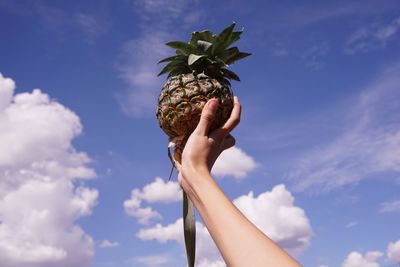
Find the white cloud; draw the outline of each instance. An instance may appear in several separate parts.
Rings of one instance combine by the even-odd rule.
[[[141,229],[136,236],[142,240],[155,240],[163,244],[169,241],[173,241],[177,242],[183,246],[184,245],[183,230],[183,221],[181,218],[172,223],[165,226],[157,224],[153,227],[145,229]],[[213,264],[216,262],[221,260],[218,250],[211,238],[206,227],[202,224],[196,221],[196,261],[199,266],[209,266],[206,264]]]
[[[226,265],[224,261],[222,259],[218,260],[210,260],[206,258],[205,258],[200,261],[200,263],[196,266],[201,267],[226,267]]]
[[[147,201],[149,203],[153,203],[157,202],[162,203],[171,203],[179,201],[182,199],[182,192],[178,183],[171,181],[164,181],[161,177],[156,177],[153,182],[144,186],[142,190],[136,188],[132,190],[131,194],[131,198],[125,201],[123,205],[126,213],[131,216],[138,218],[140,224],[147,224],[153,219],[158,219],[162,218],[161,214],[154,210],[150,207],[142,208],[141,204],[143,200]]]
[[[158,202],[165,203],[171,203],[179,201],[182,199],[182,191],[178,183],[173,181],[166,181],[165,180],[157,176],[153,182],[144,186],[142,190],[139,194],[139,197],[143,200],[145,200],[150,203]]]
[[[326,191],[353,183],[357,183],[361,180],[383,172],[387,174],[400,172],[400,129],[398,122],[400,118],[400,92],[399,88],[400,80],[400,64],[385,70],[352,102],[352,106],[346,109],[341,106],[341,110],[346,110],[346,115],[343,119],[345,126],[341,134],[328,143],[305,153],[295,162],[293,170],[289,173],[288,178],[297,179],[296,190],[304,190],[312,188],[318,191]]]
[[[1,112],[10,105],[11,100],[14,92],[15,87],[15,83],[12,79],[3,77],[1,73],[0,74],[0,112]]]
[[[232,176],[238,179],[245,178],[247,174],[257,168],[258,165],[252,157],[247,154],[241,149],[235,146],[222,152],[222,153],[213,166],[212,173],[217,176]]]
[[[376,261],[383,256],[383,253],[379,251],[374,251],[368,252],[363,255],[360,253],[355,251],[348,254],[348,255],[342,264],[341,267],[378,267],[382,266]]]
[[[400,265],[400,240],[397,240],[399,241],[389,243],[387,250],[387,256],[390,261],[395,263],[399,263]]]
[[[240,196],[233,203],[258,227],[269,236],[292,254],[298,254],[308,247],[312,233],[312,230],[304,210],[294,205],[294,198],[284,185],[277,185],[270,191],[265,192],[254,198],[252,191],[247,195]],[[210,236],[206,227],[197,221],[196,225],[197,229],[196,253],[199,266],[225,266],[215,245]],[[156,240],[161,243],[165,243],[168,241],[175,241],[183,245],[182,219],[178,219],[173,223],[165,226],[158,224],[153,227],[142,229],[137,233],[137,237],[143,240]]]
[[[400,212],[400,200],[396,200],[394,201],[382,203],[380,208],[379,211],[381,213],[387,213],[396,212]]]
[[[78,116],[37,89],[29,93],[21,93],[14,95],[15,86],[13,80],[4,78],[0,73],[0,148],[0,229],[0,261],[4,267],[48,267],[87,266],[94,253],[94,246],[92,238],[86,234],[75,222],[83,216],[90,215],[98,197],[97,190],[79,186],[74,186],[74,180],[91,178],[95,176],[95,172],[86,165],[91,161],[84,152],[77,152],[71,143],[74,137],[80,134],[82,129]]]
[[[373,50],[382,49],[386,47],[387,43],[393,39],[397,33],[400,28],[400,16],[391,22],[387,24],[374,24],[360,28],[353,32],[346,42],[344,49],[345,54],[354,54],[358,52],[367,52]]]
[[[141,224],[148,224],[151,220],[156,219],[160,219],[162,218],[161,214],[154,210],[150,207],[142,208],[141,206],[140,191],[136,189],[134,189],[131,194],[131,198],[127,200],[124,201],[123,206],[126,213],[127,214],[134,217],[138,218],[138,222]]]
[[[270,191],[265,192],[255,197],[251,191],[248,195],[244,195],[234,200],[234,204],[256,225],[271,238],[291,253],[296,255],[300,253],[309,246],[312,230],[308,218],[303,209],[294,205],[294,197],[282,184],[276,186]]]
[[[111,248],[119,246],[119,242],[116,241],[102,240],[99,245],[100,248]]]

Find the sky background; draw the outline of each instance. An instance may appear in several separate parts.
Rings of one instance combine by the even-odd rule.
[[[241,123],[233,133],[237,141],[236,146],[222,154],[213,171],[219,185],[241,210],[262,230],[298,259],[306,267],[387,267],[400,265],[400,60],[400,1],[264,1],[130,0],[66,1],[0,0],[0,266],[5,267],[21,267],[186,266],[182,233],[180,189],[175,178],[168,183],[170,164],[167,155],[167,137],[159,128],[155,118],[156,100],[166,77],[156,77],[161,68],[157,61],[173,53],[164,43],[173,40],[189,40],[191,31],[207,29],[218,32],[233,21],[245,29],[238,44],[241,50],[254,54],[231,67],[242,80],[231,84],[243,107]],[[197,266],[225,266],[198,215]]]

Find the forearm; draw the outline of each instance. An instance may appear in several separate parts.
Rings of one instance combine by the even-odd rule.
[[[187,192],[200,214],[210,234],[220,251],[227,265],[231,267],[254,266],[267,267],[265,266],[296,267],[300,265],[271,240],[244,216],[233,204],[220,189],[212,177],[208,174],[201,174],[194,172],[190,176],[190,190]]]

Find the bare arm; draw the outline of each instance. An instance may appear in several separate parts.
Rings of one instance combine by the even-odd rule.
[[[227,197],[216,183],[210,174],[211,168],[221,151],[234,145],[234,138],[228,134],[239,122],[240,116],[240,105],[236,97],[231,117],[224,126],[209,133],[209,127],[214,118],[214,114],[218,104],[217,100],[210,100],[205,106],[198,126],[189,139],[182,154],[182,165],[178,167],[180,171],[179,180],[182,187],[186,192],[196,207],[227,265],[231,267],[241,266],[264,267],[296,267],[300,265],[245,217]]]

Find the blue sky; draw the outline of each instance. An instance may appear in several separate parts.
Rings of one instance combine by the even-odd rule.
[[[182,245],[180,189],[175,181],[167,183],[170,165],[166,152],[167,138],[159,128],[155,116],[156,100],[166,77],[156,77],[161,68],[156,62],[173,52],[163,45],[167,41],[188,39],[193,30],[209,29],[218,32],[233,21],[245,29],[238,47],[254,55],[231,67],[243,80],[232,84],[243,105],[241,124],[234,132],[238,145],[222,155],[213,172],[222,189],[251,220],[297,258],[304,266],[381,267],[400,264],[400,190],[400,6],[398,1],[240,1],[129,0],[113,1],[22,1],[0,0],[0,257],[5,267],[45,266],[185,266],[184,249]],[[198,216],[198,266],[224,266]]]

